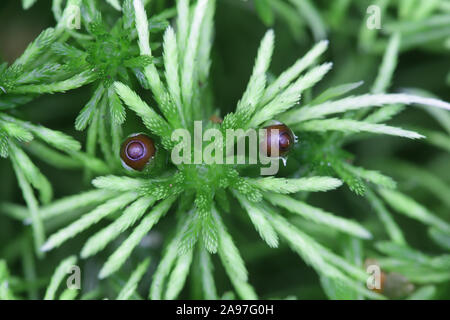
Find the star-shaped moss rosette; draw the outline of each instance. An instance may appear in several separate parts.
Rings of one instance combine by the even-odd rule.
[[[135,28],[134,13],[131,0],[123,2],[122,15],[110,28],[103,20],[100,11],[96,6],[96,2],[88,1],[83,1],[80,5],[83,22],[89,35],[84,35],[85,39],[79,38],[77,42],[72,45],[65,43],[57,43],[52,46],[52,50],[65,62],[66,67],[81,72],[89,71],[95,75],[94,91],[92,96],[80,113],[75,122],[76,130],[83,130],[89,125],[87,149],[88,154],[95,155],[97,142],[100,146],[104,157],[110,166],[114,167],[118,164],[111,147],[117,149],[122,138],[120,125],[125,121],[125,110],[112,85],[113,82],[119,80],[128,84],[132,83],[132,77],[138,80],[142,87],[148,88],[148,84],[142,69],[151,64],[157,63],[159,59],[148,55],[139,55],[139,48],[136,44],[137,33]],[[149,32],[157,33],[164,29],[169,23],[165,20],[171,16],[163,12],[162,16],[154,16],[149,22]],[[153,42],[154,47],[158,48],[159,42]]]
[[[332,190],[340,186],[341,180],[331,177],[314,175],[315,171],[304,164],[303,178],[286,178],[274,177],[254,178],[246,177],[239,166],[202,163],[198,165],[179,164],[158,177],[105,176],[94,179],[93,184],[99,189],[57,201],[43,208],[41,216],[43,220],[94,204],[96,208],[49,237],[42,250],[47,251],[55,248],[101,220],[121,212],[110,224],[88,239],[81,252],[81,257],[86,258],[96,254],[122,233],[136,225],[102,267],[99,277],[106,278],[121,268],[141,241],[164,216],[176,222],[175,234],[166,239],[167,244],[153,277],[149,297],[153,299],[172,299],[178,296],[183,287],[192,264],[200,264],[203,297],[211,299],[218,298],[210,254],[217,253],[238,296],[244,299],[256,299],[257,295],[250,284],[247,269],[226,225],[231,212],[227,213],[230,192],[248,214],[251,222],[263,240],[271,247],[278,247],[280,237],[327,281],[331,281],[370,298],[384,297],[365,288],[366,274],[360,266],[345,259],[294,224],[283,212],[282,207],[325,230],[348,235],[355,239],[370,239],[373,235],[359,223],[312,206],[297,198],[296,193]],[[327,48],[327,41],[321,42],[271,83],[267,82],[266,76],[274,45],[274,32],[268,31],[262,41],[248,86],[234,113],[225,116],[220,130],[258,128],[268,121],[278,119],[289,125],[307,145],[313,145],[317,138],[308,139],[307,132],[343,131],[347,134],[362,132],[391,135],[417,139],[424,137],[416,132],[378,123],[388,120],[389,109],[382,108],[370,115],[373,120],[344,117],[325,117],[350,111],[367,110],[391,104],[420,104],[450,110],[450,105],[437,99],[405,94],[368,94],[335,99],[355,88],[354,84],[331,88],[308,105],[298,104],[301,93],[315,85],[332,68],[330,63],[314,66],[316,61]],[[199,0],[190,17],[188,0],[178,2],[177,34],[170,26],[166,30],[163,42],[165,79],[162,80],[154,63],[145,67],[144,73],[162,115],[158,113],[125,84],[116,81],[114,88],[124,103],[138,115],[151,133],[160,138],[162,146],[169,152],[175,144],[170,137],[173,130],[180,128],[192,130],[193,120],[207,119],[213,112],[212,106],[205,104],[209,93],[208,82],[212,31],[215,1]],[[349,177],[358,176],[382,186],[394,187],[392,180],[376,172],[346,164],[346,154],[338,148],[329,153],[333,171],[358,193],[365,191]],[[134,7],[141,55],[151,56],[147,16],[140,0],[134,0]],[[430,223],[448,233],[448,225],[432,214],[423,212],[415,217],[425,223]],[[294,161],[302,150],[293,151],[287,162]],[[319,150],[327,147],[326,143],[318,141],[316,146],[311,147]],[[176,202],[178,204],[175,215],[167,215]]]
[[[85,168],[96,174],[109,172],[104,162],[80,151],[81,147],[80,143],[71,137],[61,132],[57,131],[19,119],[15,110],[19,106],[29,102],[41,94],[46,93],[62,92],[80,87],[95,80],[97,76],[90,71],[69,67],[55,57],[52,51],[53,46],[63,46],[69,37],[83,37],[80,33],[67,29],[66,25],[71,14],[70,5],[80,5],[82,1],[68,1],[66,8],[60,15],[56,26],[45,30],[29,45],[21,56],[9,66],[5,62],[0,65],[0,117],[0,155],[11,159],[18,181],[31,215],[35,244],[38,249],[45,239],[44,228],[37,212],[41,203],[46,204],[50,202],[53,194],[51,184],[25,152],[27,151],[54,167],[68,169],[78,169]],[[40,201],[34,195],[33,188],[39,191]],[[40,256],[41,251],[37,250]]]
[[[61,1],[59,4],[59,13],[56,18],[57,22],[55,27],[46,29],[28,46],[24,52],[9,68],[5,62],[1,67],[0,87],[1,105],[2,109],[13,108],[19,105],[27,103],[40,94],[62,92],[78,88],[96,80],[97,75],[89,70],[83,70],[82,68],[69,67],[50,49],[56,44],[61,45],[73,37],[79,40],[84,39],[85,41],[87,36],[69,27],[74,15],[78,14],[77,10],[81,10],[82,0],[68,0],[65,9],[61,12]],[[81,67],[82,63],[79,62],[77,66]]]
[[[75,128],[83,131],[89,124],[87,150],[88,155],[94,156],[98,143],[108,165],[114,168],[121,165],[116,161],[111,149],[111,144],[115,149],[121,144],[121,125],[125,119],[125,111],[123,106],[111,85],[114,81],[119,80],[131,85],[134,76],[144,88],[148,85],[142,70],[147,65],[158,62],[157,58],[139,54],[139,48],[136,43],[137,32],[134,26],[134,13],[131,0],[124,1],[121,8],[122,14],[111,27],[103,20],[96,1],[70,0],[63,11],[61,2],[55,3],[55,10],[56,27],[44,30],[39,36],[10,67],[5,63],[0,66],[0,109],[10,109],[26,103],[41,94],[63,92],[81,87],[92,83],[94,87],[92,96],[75,121]],[[149,19],[149,32],[157,33],[165,29],[168,24],[167,20],[173,13],[166,11]],[[76,14],[80,14],[80,29],[70,27]],[[158,47],[159,43],[154,41],[154,46]],[[87,32],[83,32],[82,24]]]
[[[119,80],[127,83],[131,82],[130,74],[135,75],[143,87],[149,87],[142,72],[145,66],[155,63],[159,60],[149,55],[141,55],[135,41],[137,34],[134,25],[134,13],[131,0],[126,0],[123,5],[122,17],[115,22],[111,28],[103,21],[101,14],[94,2],[83,2],[81,8],[82,16],[88,33],[93,38],[85,41],[79,40],[80,49],[75,45],[54,45],[53,48],[56,53],[63,56],[68,65],[77,68],[81,67],[96,74],[98,81],[92,98],[81,112],[76,122],[76,129],[83,130],[93,118],[93,114],[102,100],[105,99],[110,111],[112,122],[116,124],[122,124],[125,119],[125,112],[111,85],[115,81]],[[154,16],[150,21],[149,32],[156,33],[168,26],[166,21]],[[155,41],[154,46],[160,45]],[[104,117],[108,114],[100,114]]]

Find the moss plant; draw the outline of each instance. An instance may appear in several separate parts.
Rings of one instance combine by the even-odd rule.
[[[165,1],[126,0],[122,1],[53,0],[52,7],[57,26],[44,30],[13,63],[0,65],[0,153],[4,169],[15,173],[7,188],[17,185],[24,198],[5,197],[0,204],[0,220],[13,229],[0,239],[0,298],[89,299],[174,299],[181,298],[220,299],[297,298],[364,299],[408,298],[413,299],[448,298],[450,275],[450,204],[449,200],[450,104],[430,92],[430,86],[392,90],[402,53],[418,47],[448,59],[449,52],[441,48],[448,36],[448,2],[432,1],[413,12],[404,0],[395,5],[385,1],[378,1],[388,20],[385,35],[362,28],[359,34],[341,24],[347,14],[352,24],[365,26],[364,16],[352,17],[351,8],[365,8],[361,1],[334,1],[332,5],[317,6],[311,1],[254,0],[252,5],[212,0],[178,0],[174,6]],[[286,157],[277,160],[281,170],[270,176],[260,176],[261,164],[177,163],[170,156],[179,145],[172,133],[181,128],[194,135],[197,121],[226,137],[230,130],[260,129],[277,120],[285,124],[295,133],[297,141]],[[251,74],[241,74],[245,84],[234,108],[226,107],[216,98],[217,92],[228,88],[215,85],[222,54],[213,41],[221,36],[215,22],[230,12],[246,12],[249,8],[268,27],[257,49]],[[90,93],[88,100],[79,99],[72,124],[77,131],[51,129],[19,111],[31,104],[38,109],[44,96],[55,93],[68,100],[78,87]],[[122,142],[130,132],[148,134],[165,157],[164,166],[138,172],[123,169],[119,155]],[[337,52],[338,61],[346,60],[347,50],[332,41],[348,43],[358,39],[357,50],[366,54],[367,75],[349,81],[345,64],[327,62],[330,47]],[[272,70],[271,63],[285,47],[276,41],[278,19],[293,43],[307,43],[292,63]],[[368,290],[366,267],[371,258],[386,273],[386,291]],[[413,157],[400,158],[394,152],[399,147],[419,146],[434,153],[426,166],[420,166]],[[53,190],[53,180],[65,179],[65,172],[83,173],[85,183],[78,186],[67,186],[66,191]],[[64,287],[68,267],[80,266],[83,280],[80,291]],[[218,138],[197,148],[191,144],[183,156],[193,157],[226,143]],[[264,265],[275,258],[282,262],[276,268],[278,282],[263,280],[271,275]],[[80,8],[81,29],[68,28],[74,8]],[[431,32],[436,36],[424,42],[422,32]],[[241,56],[237,48],[230,63],[237,63]],[[23,1],[26,10],[37,1]],[[429,121],[421,121],[425,113],[430,115]],[[13,267],[22,263],[23,271]],[[255,31],[251,39],[261,37]],[[432,74],[421,75],[423,81]],[[337,81],[326,81],[332,75]],[[304,279],[313,273],[312,281]]]

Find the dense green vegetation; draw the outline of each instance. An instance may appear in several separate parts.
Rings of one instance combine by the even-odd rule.
[[[0,299],[291,299],[449,299],[450,289],[450,103],[450,0],[341,0],[331,1],[293,0],[96,0],[9,0],[0,5]],[[203,127],[226,135],[228,129],[261,129],[279,120],[295,133],[297,141],[284,159],[276,159],[281,169],[273,176],[260,176],[261,164],[177,164],[170,156],[177,144],[171,137],[176,128],[194,132],[194,121],[202,121]],[[123,140],[131,134],[140,132],[150,136],[158,152],[145,171],[125,169],[119,155]],[[384,275],[382,291],[368,290],[366,266],[379,265]],[[74,284],[80,270],[80,289],[66,287],[67,278]],[[206,142],[199,152],[207,150]]]

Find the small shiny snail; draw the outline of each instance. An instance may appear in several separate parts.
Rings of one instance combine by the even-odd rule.
[[[121,159],[123,166],[127,169],[132,170],[143,171],[147,164],[152,160],[156,153],[156,149],[154,141],[151,138],[144,134],[138,133],[140,134],[134,134],[128,137],[123,143],[121,147],[120,154]]]
[[[401,274],[395,272],[391,272],[387,273],[382,270],[376,260],[369,258],[365,260],[364,265],[366,269],[370,266],[377,266],[379,269],[379,283],[378,281],[379,287],[376,287],[369,289],[377,293],[382,294],[391,299],[396,299],[403,298],[410,294],[414,291],[415,287],[406,277]],[[373,279],[376,281],[378,279]]]
[[[208,119],[212,122],[217,124],[221,124],[223,121],[224,120],[220,117],[216,115],[213,115]]]
[[[276,124],[264,127],[263,129],[266,130],[265,137],[262,142],[261,148],[264,153],[269,157],[283,157],[287,155],[297,141],[297,138],[289,127],[282,123],[276,123]],[[276,152],[272,152],[272,142],[274,139],[274,146],[278,146],[278,155],[276,155]]]

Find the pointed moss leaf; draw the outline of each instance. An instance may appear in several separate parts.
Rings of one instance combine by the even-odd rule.
[[[218,214],[216,211],[215,216],[219,224],[218,228],[219,232],[219,245],[218,252],[224,265],[229,266],[230,270],[228,272],[230,273],[230,277],[235,277],[242,281],[247,281],[248,277],[248,272],[246,268],[243,260],[236,246],[233,241],[231,235],[227,231],[220,218],[218,218]]]
[[[31,141],[33,138],[33,136],[31,132],[19,124],[7,121],[1,121],[0,124],[0,128],[4,130],[1,131],[6,135],[10,136],[20,141],[27,142]]]
[[[218,244],[218,233],[217,224],[212,214],[208,213],[207,215],[202,218],[202,237],[203,243],[206,249],[211,253],[215,253],[217,252]]]
[[[236,291],[241,298],[251,300],[257,299],[257,296],[252,286],[248,282],[248,273],[243,260],[229,233],[226,230],[217,211],[213,207],[213,213],[218,223],[219,237],[219,242],[218,253],[227,274]]]
[[[299,254],[305,261],[320,273],[328,274],[333,277],[335,276],[334,269],[329,266],[324,260],[322,256],[318,254],[314,246],[307,237],[303,237],[303,233],[285,220],[285,219],[278,215],[273,212],[270,212],[271,218],[272,216],[271,222],[276,230],[283,236],[289,244],[293,250]]]
[[[346,168],[343,160],[339,159],[331,159],[329,163],[335,171],[340,178],[348,185],[349,189],[359,196],[363,196],[366,191],[366,185],[362,180],[359,175],[355,174]]]
[[[108,176],[103,176],[95,178],[92,183],[96,188],[105,189],[111,190],[122,191],[136,190],[144,186],[146,182],[141,179],[132,178],[123,176],[122,177],[110,175]]]
[[[57,63],[46,63],[41,66],[34,69],[30,72],[25,73],[19,76],[16,82],[17,85],[44,82],[49,82],[54,75],[58,73],[63,73],[62,66]]]
[[[171,130],[169,124],[159,115],[151,108],[133,91],[127,86],[119,82],[115,82],[114,84],[116,91],[125,104],[129,106],[137,115],[141,117],[145,126],[154,133],[160,136],[164,139],[169,139],[171,135]]]
[[[450,224],[445,221],[431,212],[426,208],[411,198],[399,192],[394,190],[384,189],[379,189],[379,192],[386,202],[393,208],[398,212],[423,223],[429,226],[434,227],[447,233],[450,233]]]
[[[414,261],[415,263],[432,265],[432,259],[428,256],[419,251],[412,248],[407,245],[402,245],[391,242],[385,241],[380,241],[375,244],[376,248],[383,253],[392,257],[398,258],[402,260],[407,260]]]
[[[254,179],[248,179],[249,182],[260,189],[264,191],[268,191],[285,194],[294,193],[302,191],[308,191],[312,192],[319,191],[326,191],[335,189],[342,185],[342,181],[338,179],[330,177],[310,177],[304,178],[290,179],[270,177]]]
[[[300,74],[315,62],[320,55],[327,49],[328,45],[328,41],[325,40],[318,43],[300,59],[296,61],[296,63],[285,71],[271,84],[267,88],[262,99],[261,104],[264,105],[271,101],[275,96],[279,94],[294,80],[299,77]]]
[[[104,92],[104,88],[101,84],[100,86],[98,86],[91,98],[84,108],[80,111],[80,113],[76,119],[75,124],[75,128],[78,130],[84,130],[87,126],[92,120],[94,116],[94,112],[102,97],[103,97]]]
[[[201,233],[202,227],[202,218],[196,213],[195,216],[191,217],[186,225],[179,242],[178,246],[179,254],[185,254],[194,248],[196,244]]]
[[[49,129],[45,127],[41,126],[30,125],[26,127],[34,134],[34,135],[47,143],[55,148],[63,151],[70,152],[77,151],[81,149],[81,144],[72,137],[59,131]]]
[[[98,222],[105,217],[122,208],[132,201],[137,198],[137,193],[130,192],[108,201],[98,207],[92,211],[86,214],[68,226],[51,235],[41,249],[43,251],[48,251],[59,246],[66,241]]]
[[[239,102],[236,109],[237,113],[243,113],[247,114],[246,119],[250,117],[256,109],[263,94],[266,82],[266,73],[269,67],[274,45],[274,34],[273,30],[266,31],[266,33],[261,43],[251,77],[246,90],[242,98]]]
[[[214,18],[216,10],[216,1],[209,1],[207,5],[204,21],[203,20],[201,31],[197,56],[198,65],[198,69],[197,73],[199,81],[203,84],[204,83],[208,83],[209,75],[212,62],[211,59],[211,52],[213,44],[214,32]]]
[[[325,39],[327,35],[327,27],[325,23],[322,18],[321,14],[316,7],[315,2],[308,0],[289,0],[297,9],[299,15],[303,17],[311,29],[314,36],[315,40]]]
[[[14,63],[15,66],[20,65],[24,66],[29,63],[33,61],[37,57],[56,39],[55,29],[49,28],[41,32],[37,38],[26,48],[24,52]]]
[[[131,234],[120,246],[108,259],[102,268],[99,274],[99,278],[103,279],[115,272],[124,264],[134,249],[144,237],[160,219],[170,208],[172,204],[176,199],[176,197],[171,197],[162,201],[152,209],[133,231]]]
[[[183,225],[181,222],[176,231],[176,236],[171,239],[164,251],[161,259],[154,274],[150,289],[149,298],[153,300],[159,300],[163,298],[163,294],[164,282],[168,275],[179,254],[178,248],[180,239],[182,235],[182,230],[186,228],[186,224],[189,221],[185,221]]]
[[[299,109],[288,112],[283,115],[280,120],[287,124],[294,124],[303,121],[320,118],[332,114],[340,113],[352,110],[356,110],[364,108],[377,107],[389,104],[418,104],[422,105],[450,110],[450,104],[441,100],[407,94],[364,94],[366,95],[354,96],[332,101],[328,101],[314,106],[305,106]]]
[[[394,33],[390,38],[377,77],[371,91],[374,93],[383,93],[389,88],[397,63],[400,45],[400,40],[401,38],[399,33]]]
[[[149,40],[148,21],[147,15],[145,11],[144,5],[141,0],[133,0],[133,4],[135,12],[136,26],[137,32],[138,30],[139,45],[141,53],[142,54],[150,55],[151,57],[151,52],[149,44]]]
[[[450,197],[447,195],[450,194],[450,186],[444,180],[445,178],[434,173],[429,170],[429,168],[411,164],[403,161],[396,161],[392,162],[386,163],[387,167],[394,172],[398,174],[407,179],[411,179],[415,184],[419,185],[431,193],[443,203],[450,208]]]
[[[319,104],[332,99],[335,98],[342,96],[356,89],[361,86],[364,82],[362,81],[358,81],[358,82],[342,84],[343,85],[338,85],[327,89],[314,99],[312,100],[310,104],[313,105]]]
[[[106,0],[106,2],[107,2],[114,8],[119,11],[123,10],[122,9],[121,5],[119,1],[120,0]]]
[[[33,191],[24,174],[21,169],[13,158],[13,168],[16,174],[16,175],[20,189],[22,190],[23,196],[29,210],[29,214],[31,217],[33,234],[34,246],[38,257],[43,257],[42,251],[39,251],[40,246],[42,245],[45,239],[45,232],[43,224],[38,212],[38,203],[36,199]]]
[[[111,114],[113,121],[117,124],[122,124],[125,120],[126,115],[124,106],[123,106],[121,101],[115,91],[113,86],[110,86],[108,90],[108,98],[110,109]]]
[[[317,132],[336,131],[351,133],[368,132],[376,134],[383,134],[403,137],[413,139],[425,138],[424,136],[416,132],[402,129],[397,127],[388,126],[383,124],[376,124],[347,119],[330,118],[332,119],[320,120],[312,120],[300,123],[292,127],[293,130]]]
[[[392,241],[398,244],[406,244],[406,241],[404,237],[403,233],[401,229],[398,225],[393,218],[391,213],[387,209],[384,204],[371,190],[367,190],[366,196],[369,202],[374,209],[381,221],[384,225],[388,234]]]
[[[3,64],[4,67],[0,75],[0,93],[5,94],[9,93],[15,89],[18,83],[17,84],[18,79],[24,75],[23,65],[12,65],[9,67],[7,67],[7,64]]]
[[[57,149],[69,152],[78,151],[81,147],[80,143],[72,137],[65,134],[59,131],[49,129],[43,126],[39,125],[35,125],[28,122],[22,121],[12,117],[7,116],[3,116],[4,122],[0,122],[0,127],[3,126],[7,132],[17,139],[26,142],[31,140],[33,134],[37,137],[46,142]]]
[[[86,192],[82,193],[55,200],[51,203],[40,208],[39,212],[41,219],[45,221],[50,219],[76,210],[85,207],[98,204],[103,202],[117,195],[117,193],[107,190],[93,190]],[[29,219],[25,220],[25,224],[32,223]]]
[[[428,233],[431,239],[437,244],[443,248],[447,250],[450,250],[450,234],[435,228],[429,228]]]
[[[138,33],[138,43],[141,55],[152,56],[152,54],[149,42],[149,28],[147,15],[145,10],[144,5],[141,0],[133,0],[133,3],[135,14],[136,29]],[[152,90],[154,97],[159,104],[162,100],[165,90],[164,86],[159,76],[159,74],[154,64],[151,64],[144,68],[144,74],[147,81]]]
[[[400,113],[405,109],[405,106],[400,104],[392,104],[394,105],[389,105],[382,107],[368,115],[364,120],[364,122],[375,123],[379,123],[388,121]],[[444,112],[446,111],[439,109],[431,109],[434,110],[438,110]]]
[[[364,239],[370,239],[372,236],[370,232],[357,222],[348,219],[342,218],[318,208],[309,205],[303,202],[294,199],[288,196],[267,193],[263,196],[270,201],[274,205],[282,207],[293,213],[300,215],[304,218],[340,231]]]
[[[190,108],[192,101],[193,93],[197,88],[195,78],[195,64],[192,63],[197,55],[201,28],[207,7],[208,0],[199,0],[196,5],[193,13],[192,22],[189,29],[189,35],[187,39],[187,44],[183,62],[183,66],[181,74],[181,91],[184,104]]]
[[[185,53],[185,46],[188,39],[189,29],[190,28],[189,23],[189,14],[190,16],[189,7],[189,0],[181,0],[176,2],[177,15],[177,19],[176,23],[177,27],[177,41],[179,45],[179,52],[181,61],[182,61]]]
[[[173,28],[169,26],[166,31],[164,35],[164,58],[165,74],[169,92],[171,97],[175,104],[178,111],[176,117],[180,119],[181,124],[186,128],[185,112],[182,106],[181,97],[180,81],[179,70],[179,61],[176,38]]]
[[[232,184],[233,188],[235,188],[238,192],[247,197],[250,201],[254,202],[258,202],[262,200],[262,195],[258,188],[254,186],[245,179],[240,177],[239,176]]]
[[[26,10],[33,6],[34,4],[37,0],[22,0],[22,6],[24,10]]]
[[[25,177],[30,184],[40,192],[40,198],[43,203],[49,203],[53,195],[53,190],[51,185],[47,178],[43,175],[39,169],[31,160],[25,152],[14,144],[11,143],[9,147],[11,151],[11,156],[13,160],[22,171]]]
[[[320,280],[321,285],[329,299],[334,300],[356,300],[357,296],[354,290],[343,282],[336,279],[329,278],[321,275]]]
[[[200,264],[202,284],[203,292],[206,299],[210,300],[217,299],[217,292],[216,287],[213,276],[213,265],[211,260],[210,255],[203,247],[200,251]]]
[[[146,210],[155,202],[155,199],[151,197],[141,197],[126,208],[119,218],[112,223],[95,234],[87,240],[81,252],[81,257],[84,258],[90,257],[106,247],[110,242],[116,238],[123,232],[133,225],[144,215]]]
[[[176,299],[183,288],[184,285],[189,272],[190,267],[192,262],[193,252],[192,250],[184,254],[179,256],[176,262],[173,270],[169,277],[169,278],[165,295],[165,300],[172,300]]]
[[[44,300],[54,300],[56,292],[59,286],[64,280],[69,272],[71,267],[76,264],[77,260],[76,256],[71,256],[61,261],[61,262],[56,269],[50,281],[50,283],[48,287],[47,288],[44,298]]]
[[[147,271],[150,263],[150,258],[147,258],[139,264],[135,270],[134,270],[129,279],[123,287],[119,293],[116,299],[117,300],[128,300],[135,293],[136,293],[139,282]]]
[[[338,268],[342,268],[347,272],[354,272],[356,277],[364,281],[367,279],[367,275],[364,271],[359,269],[340,257],[332,253],[327,249],[322,246],[313,239],[285,220],[284,218],[273,212],[270,212],[272,219],[270,220],[276,229],[286,240],[292,249],[297,253],[321,275],[328,277],[336,281],[341,281],[346,285],[367,297],[375,299],[383,299],[384,297],[377,293],[372,292],[359,282],[353,280]]]
[[[51,51],[58,55],[63,56],[67,58],[71,58],[74,59],[78,57],[83,55],[83,51],[80,50],[75,47],[65,43],[56,42],[51,45]]]
[[[391,189],[395,189],[397,184],[396,183],[392,178],[381,173],[377,171],[372,170],[368,170],[360,167],[356,167],[346,163],[343,164],[345,168],[361,178],[383,187]]]
[[[450,138],[448,134],[438,131],[424,129],[420,129],[420,132],[424,134],[424,135],[428,138],[423,141],[429,144],[442,149],[446,151],[446,152],[450,152]]]
[[[273,228],[266,218],[267,214],[264,207],[258,204],[251,203],[244,197],[237,192],[234,192],[235,197],[236,197],[247,212],[255,228],[258,232],[263,240],[272,248],[278,247],[278,236]]]
[[[49,93],[51,94],[59,92],[64,92],[78,88],[95,81],[97,79],[97,75],[90,70],[88,70],[75,75],[71,78],[57,82],[49,84],[36,84],[24,85],[16,87],[12,92],[19,94],[29,94],[33,93],[40,94]]]
[[[332,65],[331,63],[325,63],[325,64],[315,67],[309,71],[286,89],[285,91],[281,93],[266,105],[257,111],[250,121],[249,127],[256,127],[264,122],[272,119],[277,115],[284,112],[298,103],[302,92],[307,89],[313,86],[323,78],[327,72],[331,69]]]
[[[230,203],[228,198],[227,193],[224,189],[217,189],[215,194],[215,198],[214,199],[220,208],[225,212],[230,212]]]
[[[140,55],[142,56],[134,57],[133,58],[126,60],[123,65],[129,68],[144,68],[149,65],[153,63],[155,59],[153,57],[146,55]]]
[[[7,158],[9,154],[9,142],[8,137],[5,132],[0,129],[0,156],[4,158]]]
[[[134,13],[133,0],[125,0],[123,3],[122,7],[123,17],[123,25],[124,29],[130,29],[132,28],[134,23],[135,23]]]

